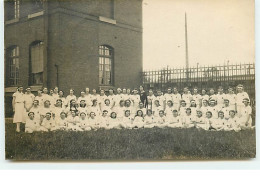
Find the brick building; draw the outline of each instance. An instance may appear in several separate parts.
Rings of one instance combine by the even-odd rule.
[[[5,3],[5,102],[7,117],[11,112],[10,105],[12,92],[15,92],[17,86],[31,87],[34,92],[46,85],[49,89],[57,86],[64,91],[67,96],[69,88],[73,88],[77,94],[86,87],[99,89],[104,88],[128,87],[133,88],[141,83],[142,59],[142,0],[32,0],[7,0]]]

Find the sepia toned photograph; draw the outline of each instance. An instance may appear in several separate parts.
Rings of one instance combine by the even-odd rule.
[[[74,0],[4,0],[4,67],[5,147],[5,159],[13,161],[169,161],[249,160],[256,157],[256,128],[255,67],[255,0]]]

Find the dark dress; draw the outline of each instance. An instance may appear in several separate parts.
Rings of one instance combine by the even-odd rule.
[[[145,91],[141,92],[140,93],[140,99],[142,103],[143,103],[146,108],[147,106],[147,95]]]

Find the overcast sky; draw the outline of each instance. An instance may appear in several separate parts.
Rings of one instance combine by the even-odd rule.
[[[143,63],[144,69],[158,69],[164,67],[185,67],[185,30],[184,26],[185,22],[185,12],[187,13],[188,33],[189,56],[190,66],[196,66],[198,62],[200,65],[215,64],[224,64],[229,60],[230,64],[235,63],[254,62],[254,0],[143,0]]]

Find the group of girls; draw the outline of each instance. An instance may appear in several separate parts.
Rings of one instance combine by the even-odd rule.
[[[19,120],[25,123],[25,132],[30,133],[37,131],[55,131],[59,130],[78,131],[86,131],[102,129],[127,129],[150,128],[156,127],[161,128],[167,127],[176,128],[190,128],[192,127],[207,130],[222,130],[229,131],[231,130],[238,131],[242,129],[252,129],[252,123],[250,101],[247,93],[243,91],[243,87],[239,86],[237,95],[229,89],[230,94],[224,94],[222,88],[220,87],[217,94],[213,93],[211,88],[210,95],[205,94],[199,95],[196,88],[193,91],[193,96],[185,87],[182,96],[177,91],[175,87],[172,92],[170,88],[165,95],[161,91],[157,91],[157,96],[150,89],[147,96],[142,87],[140,87],[140,92],[136,89],[132,90],[118,88],[115,95],[113,89],[109,89],[109,95],[106,95],[104,90],[100,90],[100,95],[94,89],[91,95],[89,88],[81,92],[80,97],[76,97],[73,90],[70,90],[70,94],[65,98],[62,91],[59,91],[57,87],[48,94],[48,89],[39,90],[36,98],[28,87],[24,95],[20,89],[14,95],[13,105],[15,113],[14,118],[14,124],[18,117],[23,118]],[[20,126],[15,130],[20,133]]]

